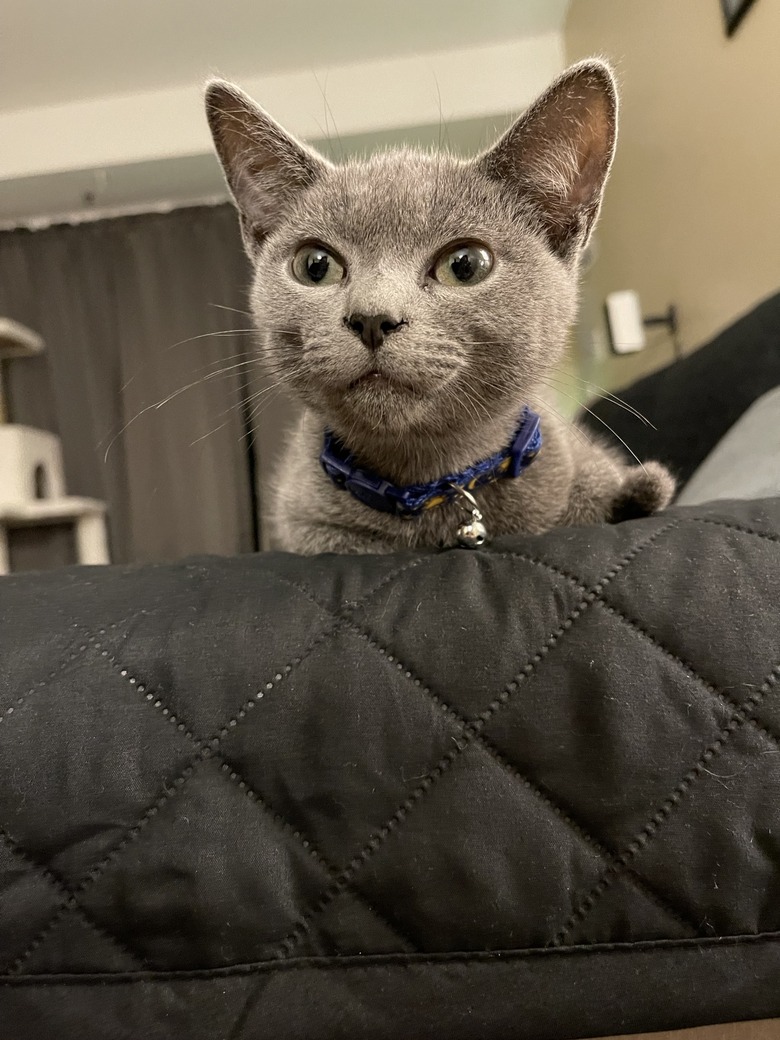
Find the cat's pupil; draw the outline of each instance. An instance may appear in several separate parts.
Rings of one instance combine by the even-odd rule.
[[[454,253],[450,265],[451,269],[456,278],[462,282],[467,282],[473,278],[479,269],[480,265],[480,257],[473,249],[462,249]]]
[[[308,254],[306,262],[306,270],[309,277],[313,282],[320,282],[327,274],[329,267],[329,259],[328,254],[321,250],[314,250]]]

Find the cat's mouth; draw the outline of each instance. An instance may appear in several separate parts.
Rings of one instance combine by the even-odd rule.
[[[410,392],[414,392],[415,388],[409,384],[402,381],[377,369],[373,369],[350,383],[348,389],[365,389],[378,392],[392,390]]]

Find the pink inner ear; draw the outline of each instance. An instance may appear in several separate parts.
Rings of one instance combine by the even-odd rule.
[[[269,232],[292,197],[299,191],[311,185],[327,166],[327,162],[288,133],[239,89],[223,83],[215,83],[207,91],[207,114],[217,150],[229,185],[240,211],[245,241],[249,250]]]
[[[584,126],[576,145],[576,151],[579,169],[574,173],[570,197],[573,202],[583,203],[596,194],[600,195],[607,170],[612,157],[612,129],[602,113],[598,113],[595,119]]]
[[[599,209],[602,192],[613,154],[616,130],[616,98],[610,72],[600,64],[588,64],[565,73],[526,113],[483,160],[486,169],[535,205],[554,249],[562,255],[585,243]]]
[[[537,120],[531,120],[527,132],[531,162],[536,161],[540,167],[554,167],[559,175],[569,186],[568,196],[573,200],[585,201],[590,195],[601,191],[605,174],[611,160],[614,143],[614,115],[611,98],[600,83],[579,83],[575,81],[566,85],[561,95],[551,99],[547,107],[542,109]]]

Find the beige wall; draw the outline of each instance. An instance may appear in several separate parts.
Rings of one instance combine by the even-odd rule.
[[[629,287],[639,290],[646,314],[663,311],[671,301],[678,305],[683,349],[693,349],[760,299],[780,288],[780,0],[757,0],[732,39],[725,37],[719,0],[572,0],[565,32],[567,61],[599,53],[614,62],[621,85],[622,105],[618,151],[597,234],[598,258],[585,280],[580,342],[587,343],[591,329],[601,326],[601,308],[606,292]],[[622,386],[641,373],[665,363],[672,357],[668,336],[655,331],[642,355],[614,358],[582,369],[604,385]]]

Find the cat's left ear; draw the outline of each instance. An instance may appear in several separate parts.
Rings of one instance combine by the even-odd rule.
[[[539,218],[552,247],[562,258],[569,259],[585,246],[597,217],[606,180],[615,150],[618,102],[615,79],[608,65],[596,58],[572,66],[524,113],[491,149],[477,160],[477,165],[492,178],[500,180],[526,200]]]
[[[245,245],[250,256],[274,227],[295,195],[310,186],[331,167],[328,161],[286,131],[238,87],[220,80],[213,80],[207,84],[205,97],[207,118],[228,185],[238,206]]]

